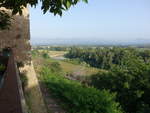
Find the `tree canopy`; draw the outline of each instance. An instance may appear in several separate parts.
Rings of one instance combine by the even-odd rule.
[[[81,62],[85,62],[91,66],[92,67],[96,67],[104,70],[106,71],[100,71],[97,73],[93,75],[89,76],[89,79],[87,78],[86,82],[91,86],[96,88],[100,90],[108,90],[112,93],[116,93],[116,101],[119,102],[124,112],[122,113],[150,113],[150,50],[147,48],[134,48],[128,47],[130,48],[112,47],[108,48],[108,47],[87,48],[81,47],[72,47],[66,55],[67,58],[80,60]]]
[[[58,15],[62,16],[63,11],[65,11],[69,9],[70,7],[75,5],[80,1],[86,2],[87,4],[88,0],[0,0],[0,8],[3,7],[5,7],[7,9],[11,9],[13,15],[19,13],[21,16],[22,12],[22,9],[28,5],[30,5],[32,7],[36,7],[39,2],[43,3],[42,4],[41,9],[45,15],[46,11],[47,12],[53,13],[55,15],[59,14]],[[1,10],[0,13],[0,29],[2,29],[7,28],[3,26],[6,25],[7,27],[9,20],[8,22],[8,17],[6,17],[6,13],[4,16],[4,14]]]

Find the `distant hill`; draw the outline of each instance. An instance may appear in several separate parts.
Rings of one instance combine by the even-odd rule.
[[[110,40],[94,39],[95,40],[91,39],[74,39],[76,38],[72,39],[43,39],[45,38],[41,39],[43,38],[36,40],[35,39],[31,39],[31,44],[34,45],[119,45],[126,46],[130,45],[137,46],[150,46],[150,39],[138,39],[127,41],[123,41],[113,40],[115,41]]]

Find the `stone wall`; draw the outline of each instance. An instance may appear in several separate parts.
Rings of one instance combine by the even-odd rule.
[[[16,61],[21,62],[30,61],[30,52],[31,48],[29,40],[30,40],[30,31],[29,27],[30,29],[29,22],[29,12],[27,8],[24,8],[23,11],[23,13],[21,17],[19,14],[13,16],[11,21],[11,26],[9,30],[4,30],[0,31],[0,49],[6,48],[8,47],[12,48],[14,53],[15,59]],[[1,10],[5,10],[9,13],[11,13],[11,11],[9,10],[7,10],[3,8],[0,9]]]

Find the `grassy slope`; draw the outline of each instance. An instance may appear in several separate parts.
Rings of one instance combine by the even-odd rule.
[[[59,62],[61,66],[61,67],[65,73],[72,73],[74,75],[82,75],[82,76],[86,75],[86,76],[97,73],[99,71],[103,71],[101,70],[96,68],[88,67],[78,64],[75,64],[68,62],[60,60],[57,60],[51,59],[51,61]],[[63,57],[65,53],[66,54],[68,52],[65,51],[49,51],[50,58],[51,57],[56,57],[54,56],[59,57]]]
[[[51,57],[57,57],[55,56],[59,57],[64,56],[64,54],[68,53],[65,51],[49,51],[50,58]]]
[[[75,75],[84,75],[82,76],[86,75],[90,75],[99,72],[97,71],[101,71],[100,70],[96,68],[88,67],[85,66],[72,64],[64,61],[59,61],[60,64],[64,72],[65,71],[67,73],[71,73]]]
[[[49,58],[51,59],[44,59],[41,57],[34,57],[33,60],[35,68],[35,71],[36,69],[37,73],[40,72],[41,69],[44,63],[46,63],[59,62],[62,69],[62,71],[64,71],[66,73],[73,73],[75,76],[75,74],[78,75],[90,75],[98,72],[99,71],[103,71],[96,68],[88,67],[87,67],[83,65],[70,63],[65,61],[60,60],[56,60]],[[53,54],[55,55],[54,52]]]
[[[60,99],[63,104],[63,109],[64,107],[67,111],[67,113],[122,113],[118,105],[120,105],[119,104],[115,102],[115,96],[114,94],[110,94],[108,91],[102,90],[100,91],[92,87],[87,87],[75,81],[69,80],[58,74],[52,72],[49,68],[45,66],[42,70],[40,76],[41,81],[46,85],[49,90],[53,92],[54,96]]]
[[[48,63],[55,62],[59,62],[63,71],[66,73],[72,74],[75,75],[80,75],[78,76],[82,75],[82,76],[86,75],[86,76],[97,73],[99,71],[104,71],[96,68],[90,67],[89,67],[79,64],[73,64],[73,63],[61,60],[56,60],[52,58],[57,57],[63,57],[65,53],[66,54],[68,52],[64,51],[50,51],[42,50],[39,52],[48,52],[48,53],[51,58],[47,60],[45,60],[39,57],[35,57],[34,59],[34,63],[38,64],[36,65],[41,64],[43,64],[45,62],[50,62]]]

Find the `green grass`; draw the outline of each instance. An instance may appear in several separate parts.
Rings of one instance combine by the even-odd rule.
[[[44,58],[37,56],[39,57],[34,57],[33,61],[36,66],[36,68],[38,68],[37,70],[39,70],[38,65],[39,66],[41,66],[46,63],[46,64],[50,63],[49,64],[54,62],[58,62],[60,64],[60,68],[61,67],[63,72],[66,73],[72,74],[76,76],[76,75],[79,76],[77,75],[82,76],[88,76],[94,74],[96,74],[98,72],[102,71],[102,72],[106,70],[103,70],[96,68],[91,67],[79,64],[75,64],[71,62],[69,62],[65,60],[57,60],[50,58],[46,59],[42,59]]]
[[[55,63],[59,63],[60,65],[59,64],[60,69],[54,71],[60,72],[62,74],[60,75],[68,76],[70,80],[71,79],[74,79],[79,81],[83,83],[84,84],[88,84],[89,80],[88,82],[89,79],[87,78],[91,77],[89,76],[95,74],[99,72],[103,72],[106,70],[103,70],[96,68],[85,65],[79,64],[81,63],[77,64],[79,63],[74,63],[76,59],[75,58],[73,62],[68,59],[69,60],[58,60],[50,58],[45,58],[47,59],[42,58],[42,56],[38,56],[33,58],[34,65],[36,65],[35,68],[36,72],[39,72],[41,69],[43,65],[47,65],[51,70],[53,67],[53,65],[51,64]]]
[[[108,91],[104,90],[98,90],[92,87],[87,87],[79,83],[80,82],[73,81],[66,79],[62,76],[56,73],[54,73],[47,67],[43,67],[41,72],[40,75],[41,75],[40,79],[47,87],[54,96],[60,99],[63,103],[63,107],[66,109],[67,113],[122,113],[119,107],[119,104],[115,102],[115,96],[114,94],[110,94]]]
[[[68,52],[66,51],[48,51],[48,55],[49,53],[50,57],[57,56],[63,56]]]
[[[53,94],[54,97],[62,101],[61,102],[63,107],[67,112],[68,113],[122,113],[120,109],[119,104],[115,102],[115,96],[114,94],[110,94],[109,91],[102,90],[100,91],[92,87],[87,86],[80,83],[76,81],[69,80],[64,77],[64,73],[74,73],[88,76],[88,75],[96,73],[101,70],[94,68],[76,64],[71,63],[60,60],[56,60],[49,58],[47,58],[45,59],[39,56],[38,57],[34,57],[33,61],[35,66],[36,71],[40,76],[39,75],[39,80],[44,84],[46,85],[50,92],[49,93]],[[61,68],[61,69],[59,68],[60,66]]]
[[[84,75],[88,76],[89,75],[94,74],[100,71],[100,70],[96,68],[88,67],[80,65],[78,65],[70,63],[63,61],[59,61],[60,64],[62,69],[64,70],[64,72],[68,73],[72,73],[76,75],[83,75],[84,77]]]

